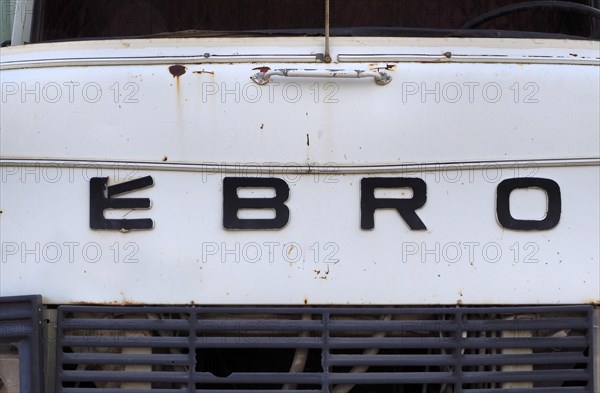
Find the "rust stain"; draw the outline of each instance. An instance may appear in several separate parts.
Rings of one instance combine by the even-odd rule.
[[[321,275],[321,270],[317,269],[315,269],[313,270],[315,274],[316,274],[315,279],[327,280],[328,276],[330,272],[329,266],[328,265],[326,271],[322,272],[325,274]]]
[[[69,302],[69,304],[80,305],[109,305],[124,306],[141,305],[145,303],[141,302],[136,302],[131,300],[125,299],[121,301],[114,300],[116,301],[97,302],[85,301],[77,301]]]
[[[169,67],[169,71],[175,79],[183,75],[186,71],[186,67],[182,65],[173,65]]]
[[[186,71],[187,70],[185,66],[177,64],[178,65],[173,65],[169,67],[169,71],[176,80],[177,94],[178,103],[179,103],[180,95],[180,76],[182,76]]]
[[[164,162],[168,161],[168,157],[166,156],[164,156],[162,160]]]
[[[397,64],[393,63],[384,63],[386,64],[378,63],[370,63],[368,67],[371,70],[382,70],[382,69],[391,71],[395,71],[397,67]]]
[[[306,298],[304,298],[304,304],[307,305],[308,303],[308,299]]]
[[[306,135],[306,142],[307,146],[310,146],[310,140],[308,132]]]

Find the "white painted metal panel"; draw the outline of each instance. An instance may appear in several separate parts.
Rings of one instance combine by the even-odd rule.
[[[283,51],[281,39],[223,40],[156,40],[118,42],[119,49],[110,49],[111,43],[48,44],[2,49],[2,173],[0,230],[2,235],[1,295],[41,293],[47,302],[258,304],[498,304],[598,302],[599,287],[600,104],[597,50],[588,43],[470,40],[413,40],[422,47],[409,46],[406,39],[341,41],[332,55],[341,62],[332,65],[292,62],[281,55],[308,56],[319,49],[315,39],[291,39]],[[227,231],[222,226],[223,177],[279,176],[290,185],[290,221],[284,229],[269,231]],[[540,177],[555,180],[561,188],[562,214],[558,227],[542,231],[504,230],[496,220],[495,194],[500,180],[518,177]],[[132,195],[152,199],[151,210],[110,212],[113,217],[150,217],[156,222],[154,230],[134,232],[94,231],[89,228],[89,178],[108,175],[112,184],[148,175],[154,177],[155,186]],[[395,211],[377,211],[374,231],[360,229],[360,180],[370,176],[419,177],[427,183],[427,204],[417,211],[428,230],[412,232]],[[387,86],[378,86],[371,80],[305,79],[276,78],[262,87],[249,80],[258,67],[369,70],[382,66],[377,57],[396,56],[397,61],[384,63],[393,79]],[[515,192],[512,212],[525,218],[541,218],[546,210],[543,191]],[[512,61],[453,60],[419,63],[447,50],[467,56],[508,56]],[[203,52],[232,57],[230,64],[212,56],[199,60]],[[186,68],[179,77],[170,67],[177,63]],[[579,60],[569,59],[569,45],[573,46]]]
[[[31,116],[4,116],[1,125],[4,158],[33,158],[138,161],[235,164],[266,163],[309,165],[335,163],[339,165],[388,165],[430,162],[457,162],[599,157],[600,121],[592,109],[600,106],[598,67],[593,65],[444,63],[398,63],[388,71],[395,80],[385,86],[377,86],[370,80],[306,79],[276,79],[264,86],[255,85],[250,79],[259,65],[274,68],[300,68],[296,63],[189,64],[182,60],[187,72],[176,79],[169,71],[170,64],[134,66],[64,67],[3,70],[3,103],[7,111],[29,112]],[[370,63],[342,63],[334,65],[308,65],[301,68],[322,68],[369,69]],[[135,50],[137,56],[162,54],[160,46]],[[275,54],[274,48],[250,47],[245,52]],[[393,53],[419,49],[389,46],[386,52]],[[314,47],[294,48],[296,52],[309,53]],[[3,55],[3,63],[10,63],[11,57]],[[354,52],[364,51],[363,46],[356,46]],[[15,58],[23,59],[18,50]]]
[[[423,178],[428,185],[427,204],[417,212],[427,227],[427,231],[411,231],[395,210],[384,210],[375,213],[375,230],[360,230],[360,179],[365,175],[280,174],[290,187],[290,222],[282,231],[224,231],[222,224],[222,173],[143,171],[129,172],[101,170],[103,176],[154,176],[155,186],[131,195],[151,198],[153,205],[148,211],[113,211],[110,216],[131,218],[148,217],[155,220],[154,230],[123,232],[89,230],[89,169],[46,167],[24,169],[3,167],[2,208],[2,295],[41,292],[48,302],[198,303],[215,304],[268,303],[272,304],[333,303],[377,304],[500,303],[576,303],[596,300],[599,283],[598,226],[598,166],[585,166],[573,168],[534,168],[535,176],[554,179],[561,187],[563,213],[558,227],[547,231],[517,231],[500,228],[495,215],[495,189],[502,179],[515,177],[516,168],[431,172],[397,175]],[[545,197],[529,190],[511,202],[513,215],[533,219],[544,215]],[[244,170],[240,177],[254,176]],[[530,176],[531,167],[521,176]]]

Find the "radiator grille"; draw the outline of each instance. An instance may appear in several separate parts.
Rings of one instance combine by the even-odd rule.
[[[7,348],[15,348],[18,355],[19,379],[19,387],[21,392],[43,392],[42,331],[42,298],[38,295],[28,296],[0,297],[0,362],[4,361],[2,357]],[[0,383],[4,385],[3,376],[0,374]],[[11,388],[5,385],[4,389]],[[0,386],[0,392],[4,387]]]
[[[57,392],[93,392],[111,393],[133,388],[137,392],[287,391],[347,393],[374,392],[435,393],[528,392],[592,392],[592,306],[403,308],[387,307],[312,308],[249,307],[231,308],[201,307],[117,307],[63,306],[58,309]]]

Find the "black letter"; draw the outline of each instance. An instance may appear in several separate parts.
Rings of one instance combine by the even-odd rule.
[[[425,204],[427,198],[426,193],[426,184],[422,179],[416,178],[363,178],[361,181],[361,229],[374,229],[374,213],[376,209],[395,208],[404,220],[412,230],[423,230],[427,229],[425,225],[414,211],[420,208]],[[374,197],[374,192],[376,188],[411,188],[413,191],[413,198],[399,199],[383,198],[379,199]]]
[[[223,226],[227,229],[281,229],[289,222],[289,210],[285,203],[289,197],[289,187],[284,180],[277,178],[236,178],[230,177],[223,180]],[[274,219],[239,219],[237,215],[239,209],[274,209],[276,214]],[[275,197],[271,198],[239,198],[237,192],[238,188],[271,188],[275,189]]]
[[[154,225],[152,219],[106,219],[104,216],[104,209],[125,209],[150,208],[150,200],[147,198],[112,198],[113,196],[133,191],[152,186],[154,184],[151,175],[141,178],[107,187],[108,177],[95,177],[90,179],[90,229],[120,230],[152,229]]]
[[[501,226],[508,229],[523,230],[546,230],[554,228],[559,222],[561,214],[561,194],[559,185],[554,181],[550,179],[538,178],[514,178],[502,181],[497,188],[497,196],[496,205],[497,219]],[[548,207],[546,217],[541,220],[521,220],[513,218],[510,212],[510,195],[513,190],[532,187],[539,188],[546,192],[548,203]]]

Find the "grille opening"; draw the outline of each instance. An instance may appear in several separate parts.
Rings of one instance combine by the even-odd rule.
[[[285,375],[290,372],[294,359],[297,355],[297,349],[228,349],[213,348],[209,349],[196,349],[196,371],[202,373],[209,373],[219,378],[230,377],[240,373],[265,373]],[[300,383],[269,383],[256,378],[257,382],[248,381],[244,383],[196,383],[196,389],[203,390],[240,389],[281,390],[283,386],[287,384],[287,389],[296,390],[320,390],[320,384]],[[321,353],[318,349],[307,350],[303,369],[296,371],[302,373],[321,373]]]
[[[0,296],[0,392],[27,391],[38,392],[44,389],[43,335],[42,302],[42,297],[37,295],[29,296]]]
[[[409,393],[454,393],[459,391],[475,393],[494,391],[592,392],[592,363],[591,306],[458,308],[314,308],[240,307],[236,308],[184,307],[86,307],[64,306],[59,308],[58,392],[73,393],[99,390],[113,393],[130,388],[140,392],[162,391],[253,391],[292,390],[340,393],[400,392]]]
[[[5,339],[0,339],[0,393],[15,391],[19,391],[20,389],[19,351],[16,345],[4,344]]]
[[[288,373],[296,352],[296,349],[198,349],[196,352],[196,371],[201,372],[207,372],[219,377],[226,377],[234,373],[247,372],[265,372]],[[321,355],[320,351],[314,350],[309,350],[306,363],[303,372],[322,372],[321,363]]]

